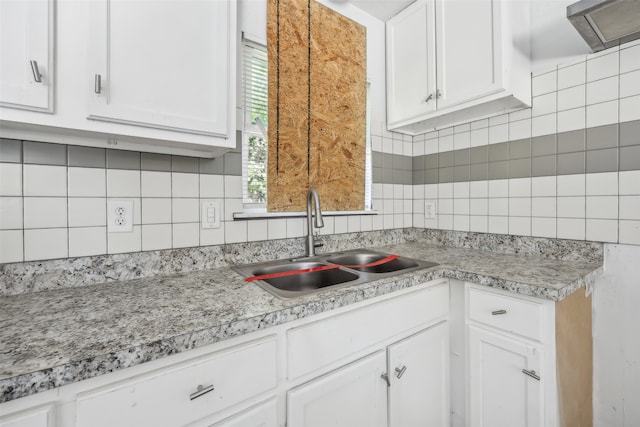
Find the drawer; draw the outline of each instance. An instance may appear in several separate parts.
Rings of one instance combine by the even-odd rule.
[[[519,335],[539,341],[543,341],[545,321],[545,313],[543,301],[538,302],[527,299],[507,295],[489,290],[482,290],[467,286],[467,307],[468,319],[477,322],[511,333]]]
[[[31,409],[30,409],[7,416],[0,416],[0,427],[53,427],[55,424],[55,420],[54,405],[47,405]]]
[[[276,366],[276,337],[270,338],[232,348],[184,363],[177,366],[171,366],[134,379],[82,395],[77,400],[77,427],[118,427],[155,425],[172,426],[184,425],[198,420],[257,395],[275,388],[277,379]],[[204,387],[213,386],[213,390],[198,397],[192,398],[200,386]]]
[[[344,359],[358,352],[413,328],[432,322],[447,315],[449,311],[449,283],[445,281],[426,288],[382,301],[305,325],[287,331],[288,376],[291,380]]]

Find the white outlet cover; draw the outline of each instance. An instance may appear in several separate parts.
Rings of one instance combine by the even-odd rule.
[[[108,233],[124,233],[133,231],[133,214],[134,202],[131,200],[108,200],[107,205],[107,229]]]

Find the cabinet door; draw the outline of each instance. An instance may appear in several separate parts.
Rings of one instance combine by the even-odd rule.
[[[229,27],[230,13],[229,0],[161,0],[140,1],[118,0],[97,0],[92,2],[90,16],[92,38],[89,42],[89,69],[85,86],[90,100],[90,119],[209,136],[224,136],[228,135],[227,122],[229,91]]]
[[[438,109],[440,110],[499,91],[502,83],[502,73],[500,61],[500,0],[466,0],[454,1],[436,0],[437,44],[437,67]]]
[[[434,5],[432,0],[419,0],[388,21],[386,27],[387,53],[387,119],[390,125],[412,119],[435,111],[436,106],[435,93],[436,74],[435,67],[435,42]]]
[[[501,427],[524,426],[537,427],[544,423],[543,388],[541,383],[544,379],[544,374],[541,370],[542,350],[537,347],[512,338],[469,326],[468,332],[469,348],[468,395],[469,409],[468,426]],[[524,373],[523,369],[541,378],[536,379]]]
[[[445,426],[450,424],[449,373],[449,337],[448,322],[443,322],[395,344],[388,348],[389,371],[391,384],[389,391],[389,413],[390,427],[419,426],[429,427],[434,426]]]
[[[0,81],[0,106],[47,112],[53,112],[53,70],[54,4],[53,0],[1,0],[0,5]]]
[[[379,351],[333,372],[291,390],[287,394],[287,425],[299,427],[352,427],[357,426],[378,427],[387,426],[387,388],[386,381],[380,377],[386,370],[386,356],[384,351]]]

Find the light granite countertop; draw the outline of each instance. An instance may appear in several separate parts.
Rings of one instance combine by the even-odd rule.
[[[254,284],[246,283],[240,275],[227,266],[211,270],[132,280],[121,282],[0,297],[0,402],[8,401],[163,357],[341,307],[438,278],[448,277],[557,301],[562,299],[584,286],[590,287],[602,271],[602,263],[562,260],[414,243],[404,243],[373,249],[436,262],[438,266],[358,285],[326,290],[291,300],[278,299]]]

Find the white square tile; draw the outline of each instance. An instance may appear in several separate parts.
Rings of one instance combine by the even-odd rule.
[[[585,84],[586,80],[586,62],[583,61],[568,67],[558,69],[558,90],[567,88],[581,85]]]
[[[619,220],[619,243],[624,244],[631,244],[640,245],[640,221]]]
[[[330,235],[334,234],[335,226],[334,228],[335,220],[334,222],[334,217],[325,217],[327,216],[323,217],[324,223],[324,227],[318,230],[320,235]],[[374,218],[383,216],[381,215],[375,215]],[[306,232],[305,230],[305,234],[306,236]]]
[[[393,154],[400,155],[404,154],[403,153],[404,147],[402,139],[402,136],[400,136],[400,140],[393,140]]]
[[[586,95],[585,88],[583,85],[574,87],[562,90],[558,92],[558,111],[562,111],[586,106]]]
[[[520,217],[531,216],[531,198],[509,198],[509,216]]]
[[[334,219],[334,231],[336,234],[340,234],[347,233],[348,231],[348,221],[346,217],[344,216],[336,216]],[[390,216],[392,219],[392,215],[385,215],[385,217],[386,217]],[[385,222],[385,227],[386,229],[387,225]]]
[[[453,198],[454,194],[453,193],[453,183],[442,183],[438,184],[438,197],[441,198]]]
[[[247,222],[247,241],[266,241],[268,238],[268,220],[252,220]]]
[[[286,238],[286,219],[268,219],[268,240],[277,239],[282,239]]]
[[[24,198],[24,199],[24,225],[25,229],[47,228],[60,228],[67,227],[67,198],[29,197]]]
[[[238,198],[225,198],[224,201],[224,212],[225,210],[224,219],[226,221],[233,221],[233,214],[237,212],[243,212],[243,206],[242,199]]]
[[[137,252],[141,252],[141,226],[134,224],[132,232],[124,233],[107,233],[107,253],[110,254],[120,253]]]
[[[557,125],[557,114],[550,114],[545,116],[535,117],[532,118],[532,137],[552,134],[556,133]]]
[[[453,214],[453,199],[444,199],[442,198],[438,200],[438,214],[442,215],[445,214]]]
[[[22,164],[4,163],[0,163],[0,196],[22,196]]]
[[[439,190],[439,185],[441,184],[429,184],[425,185],[424,190],[425,199],[431,199],[438,198]]]
[[[587,115],[586,122],[587,127],[594,127],[618,123],[618,100],[588,106],[586,111]]]
[[[556,218],[545,218],[531,217],[531,236],[539,237],[556,238]]]
[[[383,185],[379,183],[373,183],[372,188],[372,198],[375,199],[382,199],[383,197],[383,193],[382,191]]]
[[[556,196],[556,190],[557,180],[556,176],[547,176],[545,177],[535,177],[531,178],[531,192],[532,196],[536,197],[543,196]]]
[[[526,236],[531,236],[531,219],[528,217],[509,217],[509,234],[515,235]]]
[[[0,197],[0,230],[17,229],[23,229],[23,199],[20,197]]]
[[[200,246],[219,245],[224,244],[224,231],[225,229],[222,223],[220,228],[208,229],[200,229]]]
[[[509,197],[531,197],[531,178],[518,178],[516,179],[510,179],[508,183],[508,187]]]
[[[531,130],[532,128],[531,119],[526,119],[509,123],[509,139],[512,141],[531,137]]]
[[[488,126],[484,128],[477,129],[470,131],[470,147],[475,147],[480,146],[487,145],[489,140],[489,131]]]
[[[453,215],[451,214],[447,214],[443,215],[439,215],[438,218],[438,228],[442,230],[453,230]]]
[[[425,219],[423,215],[421,214],[414,213],[413,216],[413,221],[412,223],[414,228],[425,228]],[[368,231],[370,230],[365,230],[364,225],[362,231]]]
[[[443,152],[450,151],[454,149],[454,142],[453,135],[447,135],[445,136],[440,136],[438,140],[438,152]]]
[[[457,133],[459,134],[454,134],[454,149],[456,150],[460,149],[469,148],[470,146],[470,142],[471,138],[470,131],[466,131],[468,132]]]
[[[589,105],[618,99],[618,75],[608,78],[591,82],[586,85],[586,101],[588,106]]]
[[[24,259],[23,236],[23,230],[0,230],[0,263],[22,262]]]
[[[471,181],[469,184],[469,197],[474,198],[484,198],[488,197],[488,181]]]
[[[393,217],[393,228],[403,228],[405,227],[404,222],[404,215],[402,214],[394,214]]]
[[[173,238],[172,241],[173,248],[195,247],[199,245],[199,230],[200,228],[198,223],[182,223],[180,224],[173,224],[172,233]],[[229,225],[234,223],[224,222],[225,230],[225,242],[229,243],[246,241],[246,221],[238,222],[238,224],[244,225],[244,238],[240,240],[234,240],[233,228],[230,233]]]
[[[469,198],[470,192],[470,182],[455,182],[454,185],[453,190],[453,194],[454,198]]]
[[[471,131],[476,130],[483,128],[488,128],[489,124],[489,120],[487,119],[479,119],[481,120],[474,121],[470,123],[470,129]]]
[[[156,224],[152,225],[141,225],[142,241],[142,251],[172,249],[172,228],[171,224]]]
[[[586,196],[607,195],[618,195],[618,172],[607,172],[605,173],[594,173],[586,174]]]
[[[545,74],[537,75],[532,78],[532,95],[535,96],[542,94],[553,92],[557,90],[557,71],[554,71]]]
[[[619,52],[617,51],[610,54],[606,54],[595,58],[591,57],[587,59],[587,82],[589,82],[613,76],[619,74]]]
[[[142,197],[167,197],[167,198],[171,197],[172,191],[172,175],[170,172],[148,171],[141,171],[141,191]]]
[[[531,118],[531,108],[523,108],[523,109],[513,112],[509,113],[509,122],[515,122],[528,119],[530,120]]]
[[[413,208],[413,204],[411,199],[405,199],[403,202],[403,208],[402,212],[403,214],[412,213]]]
[[[636,95],[640,95],[640,70],[635,71],[620,75],[620,97],[622,98]]]
[[[640,195],[640,170],[633,171],[619,171],[619,195]]]
[[[571,218],[557,218],[557,238],[566,239],[581,240],[585,240],[585,219]]]
[[[412,144],[414,144],[413,151],[413,156],[421,156],[425,154],[425,145],[424,141],[416,141]]]
[[[306,234],[305,221],[303,218],[286,218],[286,238],[294,238],[301,237]],[[318,230],[314,229],[314,234],[316,230]]]
[[[460,231],[469,231],[470,227],[470,217],[467,215],[454,215],[453,224],[453,230]]]
[[[594,219],[586,219],[586,240],[592,241],[603,242],[617,243],[618,239],[618,220]]]
[[[475,216],[471,215],[469,221],[469,231],[474,232],[486,233],[488,230],[488,216],[484,215],[485,216]]]
[[[559,112],[557,118],[557,132],[564,132],[581,129],[585,128],[586,118],[586,108],[577,108],[575,109],[567,110]]]
[[[141,172],[136,170],[127,170],[107,169],[107,197],[140,197],[141,177],[140,179]]]
[[[537,96],[532,98],[532,117],[540,116],[556,112],[557,110],[557,92],[553,92],[543,95]]]
[[[50,228],[48,229],[24,230],[24,245],[25,261],[43,260],[47,259],[68,258],[68,237],[67,228]]]
[[[509,228],[509,222],[507,216],[489,216],[488,229],[489,233],[502,234],[508,234]]]
[[[385,214],[393,214],[394,212],[394,200],[392,199],[386,199],[383,201],[383,205],[382,212]]]
[[[622,122],[637,120],[640,120],[640,95],[626,98],[621,98],[619,101],[619,121]]]
[[[444,136],[454,135],[453,134],[453,127],[449,127],[447,128],[441,129],[438,131],[438,135],[440,138]]]
[[[69,197],[106,197],[106,169],[70,167],[68,169],[68,193]]]
[[[393,199],[394,197],[394,186],[395,185],[387,183],[383,184],[383,198],[386,199]]]
[[[382,137],[380,136],[374,136],[376,135],[372,136],[372,150],[378,152],[383,152],[383,148]]]
[[[352,215],[353,216],[348,216],[348,232],[351,233],[360,232],[361,230],[361,225],[360,216]]]
[[[172,223],[191,223],[200,221],[199,212],[200,214],[199,199],[195,198],[174,198],[172,201]]]
[[[242,198],[243,191],[242,188],[242,176],[236,176],[224,175],[225,196],[226,198],[233,197]]]
[[[462,124],[454,126],[454,134],[464,133],[465,132],[469,132],[471,129],[470,123],[465,123],[467,124]]]
[[[640,220],[640,196],[620,196],[619,203],[620,201],[620,214],[619,218],[626,220]]]
[[[489,197],[495,198],[496,197],[508,197],[509,193],[509,180],[505,179],[500,180],[489,180]]]
[[[586,199],[586,218],[593,219],[618,219],[618,196],[588,196]]]
[[[584,174],[576,174],[574,175],[563,175],[557,176],[557,196],[580,196],[585,195],[586,179]]]
[[[586,210],[586,202],[584,196],[558,196],[557,199],[557,216],[564,218],[585,218]]]
[[[438,223],[438,219],[436,218],[434,219],[424,219],[424,228],[431,229],[437,229],[439,228]]]
[[[531,215],[534,217],[551,217],[555,218],[557,216],[556,205],[556,197],[533,197],[531,200]],[[555,227],[554,232],[555,234]]]
[[[172,197],[177,198],[195,198],[199,196],[199,175],[192,173],[182,173],[174,172],[171,174],[172,192]],[[235,197],[241,197],[241,192],[240,195]]]
[[[454,203],[453,210],[454,215],[469,215],[469,211],[470,207],[469,199],[454,199]]]
[[[509,124],[501,124],[503,125],[491,126],[489,128],[489,144],[493,144],[508,141],[509,139]]]
[[[370,215],[364,215],[362,216],[361,217],[361,231],[365,232],[373,230],[373,217]],[[415,224],[415,215],[413,220]],[[424,219],[422,216],[423,221],[424,223]]]
[[[24,170],[23,183],[24,187],[23,191],[25,196],[33,196],[54,197],[67,196],[67,168],[63,166],[29,165],[24,165]]]
[[[621,49],[619,55],[620,53],[620,72],[621,74],[640,69],[640,44],[630,47]]]
[[[106,227],[83,227],[79,228],[69,228],[69,257],[93,256],[106,254],[107,250],[106,240],[107,232]]]
[[[469,211],[470,215],[477,215],[486,216],[488,213],[488,199],[484,198],[479,198],[477,199],[469,199]]]
[[[489,215],[494,216],[508,216],[509,212],[509,198],[489,198]]]
[[[95,227],[106,226],[106,198],[68,198],[68,221],[69,227]]]
[[[488,125],[489,127],[494,126],[506,124],[508,124],[509,120],[509,113],[504,113],[506,114],[502,114],[491,117],[488,120]]]
[[[406,156],[413,156],[413,144],[411,140],[407,140],[403,141],[403,152],[402,154]],[[403,135],[404,138],[411,138],[411,136],[407,135]]]
[[[142,205],[141,210],[141,223],[145,225],[152,224],[170,224],[172,221],[172,199],[168,198],[141,198]]]
[[[413,196],[412,194],[413,199],[424,199],[424,185],[418,184],[420,185],[413,185],[412,187]]]

